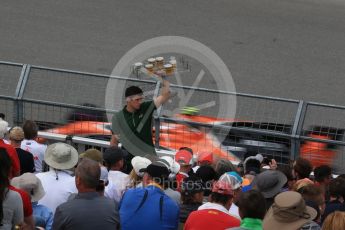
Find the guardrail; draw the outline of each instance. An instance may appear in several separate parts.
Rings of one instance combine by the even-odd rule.
[[[155,116],[155,143],[158,150],[161,146],[175,150],[181,144],[193,146],[196,151],[202,151],[203,144],[198,143],[201,147],[195,145],[195,139],[186,137],[195,134],[204,135],[204,141],[211,141],[215,148],[223,151],[234,152],[241,158],[248,153],[261,153],[280,159],[283,163],[287,158],[292,160],[301,155],[309,159],[320,158],[320,162],[331,162],[339,174],[345,171],[344,147],[345,113],[345,107],[318,103],[255,95],[176,85],[170,85],[177,96],[161,108]],[[116,80],[124,87],[134,84],[143,87],[145,92],[149,92],[146,97],[151,99],[159,93],[159,82],[81,72],[6,62],[0,62],[0,112],[5,113],[7,119],[11,125],[21,125],[25,119],[29,119],[52,126],[63,125],[80,119],[73,112],[94,111],[93,116],[102,122],[107,122],[106,112],[110,116],[124,106],[123,94],[114,99],[114,106],[106,109],[105,102],[105,90],[109,80]],[[213,122],[200,122],[192,116],[182,118],[173,116],[179,106],[175,99],[180,98],[179,94],[192,89],[195,95],[187,106],[196,106],[209,103],[209,99],[215,100],[214,108],[202,109],[199,115],[216,118]],[[220,117],[222,104],[217,104],[217,101],[226,101],[236,97],[237,104],[236,115],[232,117]],[[78,148],[81,150],[91,143],[100,147],[105,147],[108,143],[97,140],[81,139],[86,137],[73,136],[73,143],[83,145]],[[178,142],[178,136],[171,135],[176,130],[176,123],[183,132],[184,142]],[[45,134],[47,139],[57,140],[66,140],[57,134]],[[168,137],[175,140],[175,145],[166,141]]]

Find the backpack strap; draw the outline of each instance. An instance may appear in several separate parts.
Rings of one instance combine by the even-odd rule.
[[[160,198],[159,206],[160,210],[160,220],[162,220],[163,209],[163,205],[164,197],[163,194]]]
[[[151,110],[153,111],[155,109],[155,105],[153,101],[152,102],[146,111],[144,116],[140,122],[136,127],[136,131],[139,133],[140,133],[143,127],[147,121],[149,119],[153,119],[149,117],[151,116]]]
[[[146,190],[145,189],[145,193],[143,198],[137,209],[136,208],[135,213],[142,207],[146,200],[148,195],[148,191]]]

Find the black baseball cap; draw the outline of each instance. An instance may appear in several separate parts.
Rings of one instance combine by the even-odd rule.
[[[169,167],[169,163],[163,159],[160,159],[153,162],[149,165],[148,165],[146,169],[142,169],[141,172],[147,172],[151,177],[158,178],[168,178],[168,177],[170,173]]]

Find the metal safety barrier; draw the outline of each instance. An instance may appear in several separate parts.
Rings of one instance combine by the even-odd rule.
[[[166,149],[174,151],[183,146],[191,146],[196,153],[206,149],[236,157],[241,161],[245,155],[260,153],[268,157],[274,158],[284,164],[300,156],[309,159],[317,165],[322,163],[331,164],[339,175],[345,172],[344,136],[345,124],[345,107],[325,104],[280,98],[270,97],[171,84],[172,97],[155,115],[154,123],[155,143],[157,149]],[[36,121],[44,134],[45,139],[53,141],[60,140],[66,141],[66,136],[71,136],[74,144],[82,151],[89,146],[106,147],[110,136],[109,129],[110,125],[109,120],[113,114],[125,105],[124,96],[124,89],[131,84],[139,86],[144,89],[146,99],[151,100],[159,94],[160,82],[140,79],[117,76],[104,75],[6,62],[0,62],[0,113],[4,113],[10,125],[21,125],[27,119]],[[77,134],[72,132],[64,134],[54,133],[48,133],[53,128],[88,120],[102,123],[105,131],[96,135],[92,133]],[[109,99],[106,94],[111,81],[116,82],[115,88],[110,88],[117,96],[111,100],[111,106],[106,105],[105,101]],[[192,108],[186,113],[182,110],[186,107]],[[227,101],[236,101],[236,104],[226,104]],[[231,110],[236,107],[235,111]]]

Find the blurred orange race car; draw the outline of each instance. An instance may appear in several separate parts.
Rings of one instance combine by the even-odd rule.
[[[235,162],[240,162],[245,156],[260,153],[265,157],[272,158],[281,163],[289,163],[291,143],[290,139],[286,137],[279,137],[260,132],[254,133],[244,129],[271,131],[290,134],[291,130],[291,125],[271,123],[231,120],[222,119],[205,116],[185,114],[176,114],[173,122],[168,118],[163,120],[160,124],[160,133],[159,142],[160,148],[168,150],[175,151],[182,147],[190,147],[194,153],[203,152],[212,152],[217,158],[225,158]],[[44,131],[59,134],[80,136],[95,139],[109,141],[111,134],[111,123],[98,121],[89,116],[84,116],[78,119],[74,115],[73,117],[76,121],[52,128]],[[300,156],[310,160],[315,167],[324,164],[333,166],[338,153],[334,146],[325,143],[321,143],[313,141],[302,141],[300,149]],[[317,127],[313,131],[306,133],[306,136],[315,138],[332,140],[334,137],[329,136],[328,133],[320,131]],[[215,129],[211,127],[215,124],[218,124]]]

